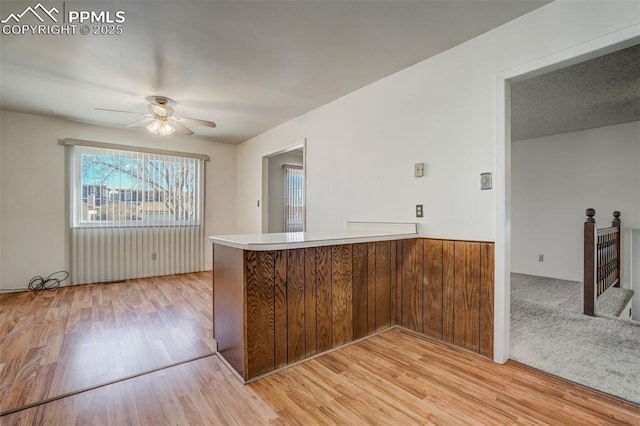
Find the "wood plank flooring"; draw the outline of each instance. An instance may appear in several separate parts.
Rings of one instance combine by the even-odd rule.
[[[511,362],[504,365],[495,364],[478,355],[395,328],[330,353],[325,354],[248,385],[243,386],[215,356],[205,358],[59,400],[0,418],[0,422],[7,425],[62,424],[146,425],[227,424],[257,425],[262,424],[301,425],[326,424],[378,424],[385,425],[424,424],[540,425],[639,424],[640,408],[534,371]]]
[[[143,279],[110,284],[97,284],[63,287],[52,291],[24,292],[0,295],[0,413],[50,398],[215,352],[215,342],[212,337],[212,278],[210,272]]]

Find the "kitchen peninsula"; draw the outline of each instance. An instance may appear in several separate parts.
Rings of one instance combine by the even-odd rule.
[[[214,336],[218,345],[218,355],[245,383],[284,367],[394,326],[398,326],[475,352],[489,358],[493,358],[494,246],[492,242],[465,241],[422,238],[416,233],[416,224],[385,224],[349,223],[348,231],[328,234],[294,233],[215,236],[209,238],[213,244]]]
[[[289,233],[213,236],[214,292],[214,336],[218,344],[218,354],[237,374],[245,382],[305,358],[324,352],[388,327],[396,323],[396,245],[398,241],[418,238],[416,224],[379,224],[351,223],[348,231],[333,233]]]

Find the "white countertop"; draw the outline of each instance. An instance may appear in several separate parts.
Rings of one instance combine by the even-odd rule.
[[[212,243],[245,250],[262,251],[289,249],[335,245],[406,239],[419,237],[417,232],[366,231],[350,230],[350,231],[327,233],[296,232],[290,233],[249,234],[223,235],[210,236],[209,238]]]

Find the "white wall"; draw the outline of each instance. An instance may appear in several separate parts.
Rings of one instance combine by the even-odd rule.
[[[512,230],[511,271],[577,281],[583,280],[583,233],[586,208],[596,208],[596,222],[598,228],[611,226],[613,210],[620,210],[623,230],[622,254],[629,253],[630,228],[640,228],[640,122],[636,122],[515,142],[512,145]],[[629,262],[626,254],[622,263],[622,280],[625,287],[629,286]],[[538,262],[538,254],[544,254],[544,262]]]
[[[269,225],[268,232],[284,232],[284,202],[285,198],[284,189],[284,171],[282,166],[285,164],[303,166],[303,155],[301,150],[293,152],[289,152],[273,156],[268,158],[269,169],[268,178],[268,221]]]
[[[2,277],[1,279],[3,268],[2,241],[2,220],[3,204],[2,202],[3,198],[2,187],[3,189],[2,156],[3,149],[2,144],[2,121],[0,117],[0,287],[2,284]]]
[[[632,236],[631,263],[632,270],[631,272],[632,288],[635,292],[633,300],[632,311],[632,318],[637,321],[640,321],[640,229],[635,229],[631,231]]]
[[[557,1],[468,42],[383,79],[275,128],[240,145],[238,152],[238,232],[261,232],[261,210],[254,201],[260,198],[262,156],[283,146],[283,142],[307,139],[306,163],[307,183],[307,230],[314,231],[345,229],[347,220],[394,221],[419,221],[422,236],[471,240],[494,240],[496,213],[494,191],[480,191],[480,173],[495,170],[496,142],[496,73],[560,51],[637,23],[640,19],[638,2],[571,2]],[[413,165],[416,161],[426,163],[425,178],[413,178]],[[415,206],[418,202],[426,207],[424,219],[414,218]]]
[[[208,154],[212,160],[206,164],[206,176],[205,235],[235,233],[236,177],[236,146],[213,142],[192,137],[176,136],[165,138],[135,131],[82,124],[54,118],[0,111],[0,142],[1,158],[0,177],[2,200],[0,212],[0,248],[2,255],[2,268],[0,272],[0,289],[25,288],[30,278],[36,275],[47,275],[60,269],[69,270],[68,208],[66,198],[67,189],[65,163],[65,149],[58,141],[65,138],[85,139],[112,143]],[[207,268],[211,268],[211,247],[207,242],[206,249]]]

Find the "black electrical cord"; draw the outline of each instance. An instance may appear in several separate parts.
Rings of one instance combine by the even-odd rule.
[[[65,281],[69,276],[69,272],[61,270],[51,274],[45,278],[38,276],[33,277],[29,282],[28,286],[29,290],[36,292],[43,290],[51,290],[59,287],[63,281]]]

